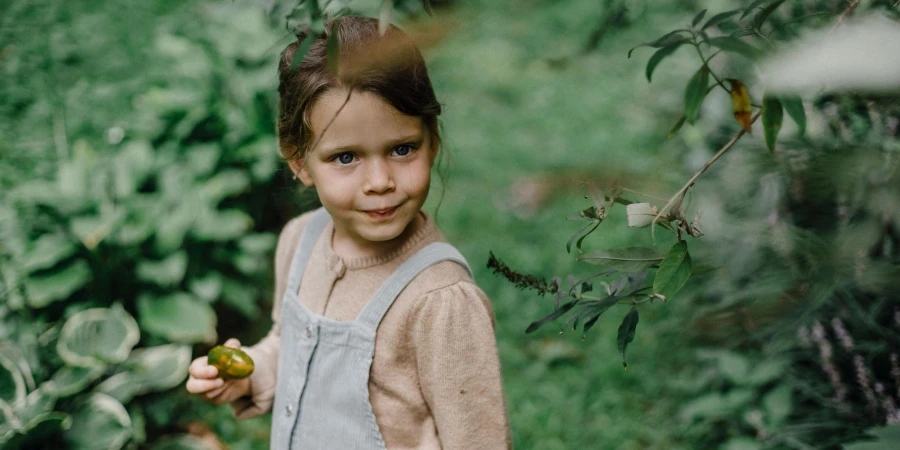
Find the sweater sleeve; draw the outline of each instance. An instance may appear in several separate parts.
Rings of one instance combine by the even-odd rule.
[[[255,368],[253,373],[250,377],[251,395],[236,400],[230,404],[236,418],[244,419],[261,415],[271,410],[273,404],[276,385],[277,366],[280,341],[280,325],[281,305],[291,261],[302,231],[308,221],[309,214],[304,214],[290,221],[283,229],[279,236],[275,257],[275,297],[273,302],[272,317],[273,325],[267,335],[255,345],[243,348],[253,360]]]
[[[507,412],[503,393],[499,360],[494,332],[493,312],[486,296],[479,288],[470,282],[463,281],[425,294],[419,303],[420,307],[413,317],[413,338],[421,388],[425,399],[433,415],[442,447],[446,449],[498,449],[512,447]]]

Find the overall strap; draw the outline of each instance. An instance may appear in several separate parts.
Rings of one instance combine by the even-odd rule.
[[[446,243],[437,242],[424,247],[407,260],[382,284],[364,308],[357,319],[357,321],[373,330],[377,329],[383,317],[398,296],[413,279],[429,267],[437,263],[449,260],[457,263],[464,267],[471,276],[471,270],[465,259],[453,246]]]
[[[302,233],[292,259],[289,272],[289,277],[286,285],[285,292],[292,292],[296,293],[298,289],[309,258],[316,243],[331,217],[324,208],[320,208],[312,213],[312,217]]]

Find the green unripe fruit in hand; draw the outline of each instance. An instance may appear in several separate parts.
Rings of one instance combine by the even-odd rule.
[[[208,364],[217,368],[219,376],[226,380],[247,378],[254,370],[254,363],[251,357],[246,353],[240,349],[220,345],[212,348],[208,354]]]

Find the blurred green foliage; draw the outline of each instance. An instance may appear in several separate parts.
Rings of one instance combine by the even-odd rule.
[[[398,2],[395,17],[422,44],[438,96],[444,103],[444,156],[452,164],[447,192],[435,188],[428,207],[442,201],[437,218],[443,231],[475,265],[475,277],[494,302],[499,347],[515,445],[520,448],[835,448],[885,420],[884,405],[869,406],[868,391],[881,402],[897,390],[892,357],[898,347],[895,319],[898,241],[897,99],[839,95],[805,99],[807,134],[785,121],[771,156],[760,134],[744,140],[697,184],[684,208],[701,211],[704,237],[690,242],[694,264],[719,268],[692,278],[672,303],[646,305],[628,348],[629,371],[621,370],[622,348],[610,339],[630,306],[615,306],[591,323],[593,335],[585,338],[552,321],[525,337],[529,323],[553,310],[553,300],[518,291],[484,266],[490,248],[518,270],[548,276],[562,272],[558,283],[588,293],[577,280],[598,272],[567,252],[565,243],[584,223],[565,219],[591,206],[584,183],[613,184],[661,197],[673,191],[737,130],[726,94],[710,91],[697,111],[697,121],[665,141],[684,108],[686,82],[697,69],[696,55],[677,47],[657,62],[647,86],[647,51],[627,59],[628,49],[677,27],[689,27],[697,11],[709,8],[700,25],[720,11],[747,6],[734,1],[481,1],[433,2],[436,16],[425,16],[416,1]],[[234,449],[267,448],[268,418],[234,421],[229,410],[190,399],[180,386],[184,361],[231,335],[249,344],[267,329],[273,235],[288,218],[310,205],[281,174],[273,133],[277,54],[292,38],[279,18],[267,18],[260,7],[291,7],[298,2],[159,2],[11,0],[0,5],[0,322],[0,440],[22,448],[39,447],[58,433],[75,449],[89,436],[141,448],[205,448],[204,439],[219,439]],[[582,242],[585,251],[639,245],[665,255],[673,243],[625,228],[625,207],[615,206],[597,231]],[[791,24],[828,25],[835,14],[815,15],[819,2],[788,1],[767,18],[776,39],[792,38]],[[739,57],[720,58],[714,67],[724,77],[742,77],[753,67]],[[349,5],[368,15],[380,15],[380,1]],[[592,295],[619,287],[613,278],[591,286]],[[868,377],[869,390],[861,383],[857,369],[860,357]],[[838,328],[852,336],[853,346],[844,346]],[[747,81],[756,104],[763,95]],[[885,9],[892,5],[879,0],[868,6]],[[156,377],[154,369],[181,376]],[[630,191],[624,197],[648,200]]]

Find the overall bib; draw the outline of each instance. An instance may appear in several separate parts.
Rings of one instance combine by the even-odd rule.
[[[338,321],[313,313],[302,303],[297,294],[310,254],[331,217],[321,207],[312,216],[302,234],[292,260],[282,304],[282,319],[276,388],[272,413],[272,428],[270,448],[275,450],[322,449],[384,449],[385,445],[369,400],[368,382],[375,349],[376,329],[397,296],[416,276],[432,265],[445,260],[455,261],[471,272],[464,258],[449,244],[433,243],[420,250],[401,265],[378,289],[354,321]]]

